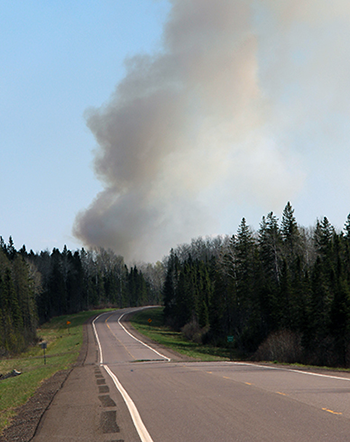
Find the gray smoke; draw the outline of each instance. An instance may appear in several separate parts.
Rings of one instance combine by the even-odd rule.
[[[293,23],[302,23],[308,28],[329,18],[319,10],[320,3],[326,8],[326,2],[303,1],[189,0],[171,0],[172,9],[163,31],[161,52],[148,55],[137,55],[125,61],[126,74],[105,106],[87,111],[87,123],[97,142],[94,164],[96,176],[104,184],[104,191],[98,194],[88,209],[78,213],[73,230],[74,235],[86,246],[111,248],[128,259],[140,259],[152,261],[159,259],[173,247],[196,236],[217,233],[230,222],[234,228],[239,220],[234,213],[234,205],[255,204],[268,211],[281,207],[301,189],[304,175],[300,167],[298,154],[291,153],[289,142],[281,133],[290,129],[297,120],[293,117],[302,106],[293,102],[297,109],[280,114],[285,88],[283,81],[289,81],[290,55],[280,48],[290,34]]]

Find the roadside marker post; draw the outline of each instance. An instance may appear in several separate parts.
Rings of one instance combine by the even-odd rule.
[[[72,323],[69,321],[67,321],[66,325],[67,323],[68,333],[69,335],[70,333],[69,325]]]
[[[44,363],[46,366],[46,355],[45,351],[47,347],[47,343],[45,342],[43,342],[40,344],[43,350],[44,354]]]

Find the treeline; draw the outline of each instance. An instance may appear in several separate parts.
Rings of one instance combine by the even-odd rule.
[[[337,232],[325,217],[310,228],[298,226],[293,209],[288,202],[279,221],[272,212],[262,218],[259,230],[254,233],[243,217],[235,235],[193,240],[172,250],[162,263],[135,265],[129,268],[121,257],[109,250],[79,250],[72,252],[65,247],[62,252],[58,249],[37,253],[27,252],[25,246],[16,251],[11,237],[7,245],[0,236],[0,356],[25,349],[30,343],[35,342],[37,326],[55,316],[105,306],[120,308],[132,306],[164,304],[164,315],[166,323],[184,332],[186,336],[197,341],[222,346],[228,346],[228,337],[233,337],[233,346],[243,354],[257,358],[335,366],[350,366],[350,214],[347,219],[343,231]]]
[[[72,252],[65,247],[62,252],[56,248],[51,251],[43,251],[39,253],[27,252],[25,246],[16,252],[11,237],[7,245],[0,236],[0,356],[10,352],[17,352],[22,350],[36,339],[36,326],[55,316],[73,313],[97,307],[112,307],[119,308],[161,303],[163,268],[161,263],[128,267],[122,257],[103,249],[92,251],[80,250]]]
[[[37,318],[35,283],[31,276],[31,271],[30,267],[15,250],[11,237],[8,246],[5,245],[3,240],[0,236],[0,357],[12,351],[18,352],[24,350],[29,343],[34,341],[36,336]]]
[[[165,320],[176,329],[181,329],[193,338],[218,345],[227,345],[227,337],[232,336],[234,346],[241,352],[261,358],[335,366],[350,366],[350,214],[342,232],[336,232],[326,217],[317,221],[315,227],[306,229],[297,224],[292,206],[288,203],[285,208],[280,222],[272,212],[263,217],[258,232],[253,232],[243,217],[236,235],[205,240],[199,239],[171,251],[166,261],[167,271],[163,290]]]

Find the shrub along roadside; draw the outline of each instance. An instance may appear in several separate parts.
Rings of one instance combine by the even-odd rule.
[[[297,369],[309,370],[317,372],[318,370],[329,371],[349,371],[348,369],[323,366],[307,365],[288,361],[291,350],[295,351],[296,337],[287,333],[283,333],[277,334],[262,347],[261,352],[249,356],[239,353],[236,349],[232,349],[203,345],[187,340],[183,333],[174,331],[168,327],[163,325],[163,307],[145,310],[132,316],[130,321],[136,330],[154,341],[188,357],[194,358],[198,361],[216,361],[232,359],[238,361],[244,361],[257,362],[264,365],[277,364],[282,367],[284,366],[293,367]],[[276,354],[272,350],[277,351],[280,359],[275,358]],[[281,350],[288,358],[282,358]]]
[[[156,307],[158,308],[144,310],[132,316],[130,320],[131,323],[135,329],[147,337],[158,343],[167,347],[181,354],[199,361],[208,361],[227,360],[230,358],[230,349],[204,345],[186,339],[183,333],[177,332],[166,326],[164,326],[163,313],[163,307]],[[231,355],[234,359],[238,359],[239,355],[236,353],[232,353]]]
[[[15,369],[22,373],[21,375],[0,381],[0,433],[9,424],[11,419],[15,414],[15,409],[23,404],[32,396],[43,381],[49,378],[59,371],[69,369],[77,360],[83,340],[83,323],[91,317],[99,313],[111,310],[107,310],[91,311],[87,311],[72,315],[67,315],[54,318],[49,322],[43,325],[37,332],[39,339],[47,343],[47,349],[45,350],[46,364],[44,364],[44,355],[43,350],[40,345],[30,348],[25,352],[12,358],[4,358],[0,360],[0,373],[4,375]]]

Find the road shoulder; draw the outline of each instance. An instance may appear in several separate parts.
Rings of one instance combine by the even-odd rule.
[[[16,410],[17,414],[10,425],[0,437],[0,442],[52,442],[64,440],[68,441],[83,440],[87,442],[101,442],[113,440],[123,441],[140,441],[129,413],[122,397],[105,371],[98,363],[98,351],[97,344],[91,323],[94,318],[91,318],[88,323],[84,324],[83,343],[77,363],[69,370],[62,371],[43,382],[32,398],[24,405]]]

